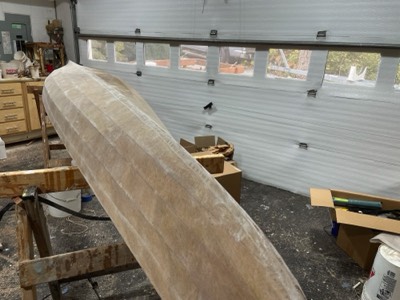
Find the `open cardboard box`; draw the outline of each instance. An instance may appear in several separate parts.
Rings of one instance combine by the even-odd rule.
[[[332,220],[340,224],[337,240],[337,244],[363,268],[367,270],[371,268],[377,249],[379,245],[368,242],[370,239],[381,232],[387,232],[400,234],[400,221],[377,216],[352,212],[342,207],[334,206],[333,197],[364,200],[369,201],[381,201],[383,210],[389,210],[400,209],[400,200],[344,191],[336,190],[310,188],[311,205],[316,206],[321,206],[329,208]]]
[[[236,167],[235,163],[231,161],[226,161],[224,158],[222,162],[223,166],[222,168],[217,167],[222,171],[216,173],[210,172],[215,179],[223,186],[238,203],[240,203],[242,171]],[[214,136],[198,136],[194,138],[194,144],[182,138],[180,141],[181,146],[187,150],[195,158],[197,156],[201,156],[201,154],[212,154],[202,149],[212,146],[228,144],[225,140],[219,137],[217,138]],[[213,159],[213,168],[217,169],[214,164],[220,163],[218,156]],[[201,163],[203,162],[199,159],[196,159]],[[208,166],[202,165],[207,169]]]
[[[223,145],[230,145],[227,141],[220,137],[217,137],[212,135],[210,136],[198,136],[194,137],[194,143],[193,143],[181,138],[180,141],[181,146],[186,149],[189,153],[202,152],[207,151],[207,148],[214,146]],[[233,154],[233,150],[230,156],[231,157],[226,158],[226,160],[232,160]]]
[[[228,144],[225,140],[220,137],[219,136],[216,140],[216,137],[212,135],[210,136],[198,136],[194,137],[194,143],[192,143],[184,139],[180,138],[180,143],[189,153],[198,152],[202,151],[203,148],[207,148],[213,146],[225,144]]]

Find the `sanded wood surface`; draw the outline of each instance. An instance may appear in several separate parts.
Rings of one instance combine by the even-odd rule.
[[[42,192],[51,192],[69,190],[89,187],[85,179],[77,167],[58,167],[57,168],[20,171],[13,171],[0,173],[0,197],[14,197],[22,195],[22,191],[29,186],[38,186]]]
[[[128,246],[158,292],[163,299],[305,299],[297,282],[278,253],[255,223],[236,202],[197,161],[174,140],[148,105],[139,94],[118,79],[108,74],[70,63],[65,67],[56,70],[46,79],[43,98],[47,113],[69,152]]]

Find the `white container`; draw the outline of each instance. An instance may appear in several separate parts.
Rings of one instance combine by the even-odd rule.
[[[71,190],[69,191],[58,192],[52,193],[48,193],[42,196],[45,198],[60,205],[75,211],[78,212],[81,210],[81,190]],[[48,205],[50,215],[57,218],[61,218],[65,217],[70,216],[70,214],[62,211],[53,207]]]
[[[28,58],[27,57],[23,51],[17,51],[14,55],[14,59],[18,61],[20,61],[24,63],[26,62]]]
[[[4,78],[17,78],[20,65],[19,63],[15,62],[10,62],[8,63],[2,63],[1,66],[3,77]]]
[[[0,136],[0,159],[3,159],[7,158],[6,153],[5,143],[1,138]]]
[[[40,78],[39,70],[39,66],[30,66],[29,68],[31,76],[33,79],[37,79]]]
[[[383,244],[379,248],[373,264],[369,278],[364,285],[363,292],[361,296],[361,300],[396,300],[400,299],[400,252],[399,252]]]

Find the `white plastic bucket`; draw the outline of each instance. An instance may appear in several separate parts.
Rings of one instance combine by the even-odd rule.
[[[20,67],[19,63],[14,62],[10,62],[8,63],[2,63],[1,66],[3,77],[4,78],[17,78],[18,76],[19,67]]]
[[[27,57],[23,51],[17,51],[14,55],[14,59],[18,61],[22,61],[20,62],[24,63],[26,62],[28,58]]]
[[[81,190],[71,190],[69,191],[65,191],[61,192],[49,193],[42,196],[47,199],[60,205],[75,211],[78,212],[81,210]],[[62,211],[53,207],[49,205],[49,211],[50,215],[57,218],[61,218],[65,217],[70,216],[70,214]]]
[[[365,282],[361,298],[363,300],[396,300],[400,299],[400,252],[395,250],[383,244],[379,248],[371,270],[370,278]]]

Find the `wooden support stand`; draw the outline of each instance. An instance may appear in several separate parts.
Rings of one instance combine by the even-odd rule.
[[[48,126],[47,115],[43,104],[42,97],[43,86],[28,86],[27,89],[28,93],[33,93],[35,98],[37,108],[41,125],[41,130],[43,146],[43,154],[44,164],[45,168],[49,168],[56,167],[71,165],[71,158],[56,159],[52,158],[51,150],[62,150],[66,148],[63,143],[57,143],[53,144],[49,143],[47,128]]]
[[[19,260],[19,272],[22,300],[37,299],[36,288],[38,284],[48,283],[53,299],[61,299],[60,283],[73,281],[132,269],[140,267],[127,246],[123,243],[108,245],[66,253],[54,255],[50,241],[49,231],[42,206],[38,200],[36,187],[24,188],[31,185],[39,186],[43,192],[61,191],[76,188],[84,188],[88,186],[82,175],[76,167],[62,167],[49,169],[0,173],[0,197],[13,197],[16,204],[18,250]],[[33,236],[39,252],[40,258],[34,260],[34,249]]]

